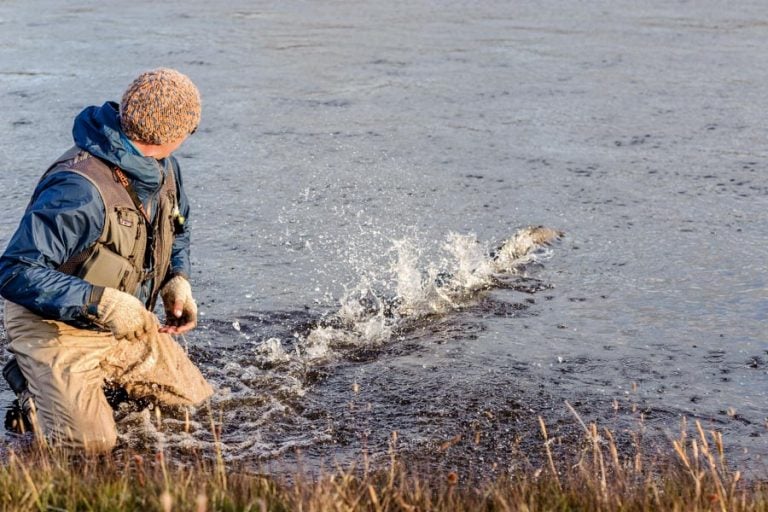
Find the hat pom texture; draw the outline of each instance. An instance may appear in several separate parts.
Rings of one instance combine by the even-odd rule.
[[[159,145],[178,141],[192,132],[198,126],[201,115],[201,103],[199,91],[189,77],[173,69],[159,68],[141,74],[132,82],[123,95],[120,106],[120,119],[122,130],[128,138],[141,143]]]

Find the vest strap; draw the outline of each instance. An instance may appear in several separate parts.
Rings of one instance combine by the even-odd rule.
[[[122,185],[132,200],[137,209],[142,215],[148,227],[152,226],[150,218],[143,204],[140,200],[129,180],[120,168],[114,165],[113,170],[118,180]]]

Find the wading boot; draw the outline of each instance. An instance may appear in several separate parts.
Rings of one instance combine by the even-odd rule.
[[[6,364],[3,369],[2,374],[17,397],[8,408],[5,418],[5,427],[8,431],[20,434],[33,431],[32,415],[34,414],[34,405],[33,398],[28,388],[27,382],[21,371],[15,358],[11,358]]]

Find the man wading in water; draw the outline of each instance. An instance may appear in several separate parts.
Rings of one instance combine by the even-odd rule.
[[[20,223],[0,261],[0,293],[5,299],[5,325],[11,353],[15,354],[2,372],[19,398],[26,425],[38,429],[53,444],[97,453],[112,450],[117,440],[114,415],[103,389],[118,389],[130,398],[170,405],[198,405],[210,396],[213,390],[171,335],[187,332],[197,325],[197,307],[190,290],[188,204],[178,163],[171,155],[197,127],[201,110],[199,91],[188,77],[172,69],[159,69],[140,74],[125,91],[120,104],[112,102],[86,108],[75,119],[73,133],[75,146],[59,158],[40,179]],[[159,295],[166,311],[166,325],[161,326],[152,311]]]

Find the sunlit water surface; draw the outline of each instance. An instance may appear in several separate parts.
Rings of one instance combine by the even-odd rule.
[[[183,340],[217,390],[212,406],[225,457],[257,466],[297,460],[314,467],[361,456],[386,457],[396,430],[398,449],[430,464],[486,475],[516,467],[542,453],[537,416],[551,425],[553,435],[577,435],[579,426],[566,401],[583,417],[621,433],[644,432],[649,449],[665,450],[684,416],[723,433],[733,462],[762,471],[768,454],[768,371],[766,257],[768,190],[764,93],[768,72],[765,30],[768,20],[761,2],[741,2],[738,12],[714,0],[694,3],[525,1],[451,2],[131,2],[118,5],[0,0],[0,246],[8,242],[37,177],[70,143],[71,120],[82,107],[117,98],[133,76],[146,68],[169,65],[189,74],[201,89],[205,108],[199,132],[178,151],[194,210],[194,286],[203,317],[199,328]],[[447,276],[460,275],[468,284],[498,243],[529,223],[563,229],[567,236],[535,261],[490,287],[474,287],[450,306],[424,291]],[[122,414],[123,445],[170,447],[182,453],[208,449],[213,443],[210,414],[203,409],[191,415]],[[407,297],[422,308],[414,321],[387,317],[380,308],[395,297]]]

